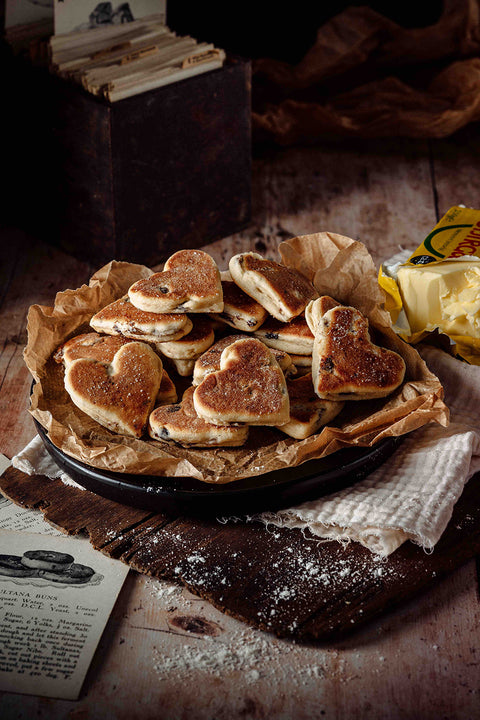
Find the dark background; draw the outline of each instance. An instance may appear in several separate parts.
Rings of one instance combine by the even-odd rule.
[[[299,62],[315,41],[318,28],[328,20],[350,6],[367,6],[404,27],[424,27],[435,23],[442,13],[443,5],[441,1],[404,0],[361,2],[338,1],[320,2],[300,0],[287,4],[277,2],[244,0],[235,3],[215,0],[168,0],[167,5],[167,25],[181,35],[188,34],[198,40],[212,43],[232,54],[250,58],[273,58],[294,64]],[[49,95],[52,91],[49,83],[42,81],[42,73],[33,73],[28,65],[13,57],[7,43],[0,41],[0,68],[4,103],[3,124],[3,174],[6,179],[0,198],[0,225],[41,226],[48,228],[47,207],[55,202],[53,180],[55,175],[54,148],[50,142],[52,123],[49,111],[54,99]]]
[[[432,0],[377,1],[369,2],[351,2],[335,0],[328,2],[298,0],[288,3],[253,1],[231,2],[207,1],[167,0],[167,25],[178,33],[192,35],[199,40],[213,43],[231,53],[253,58],[268,57],[296,64],[314,43],[318,28],[329,19],[350,6],[367,6],[405,27],[424,27],[436,22],[440,16],[443,8],[443,2]]]

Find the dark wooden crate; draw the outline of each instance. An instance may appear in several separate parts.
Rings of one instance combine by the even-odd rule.
[[[50,163],[51,174],[47,193],[37,184],[37,211],[35,220],[41,236],[80,259],[99,264],[115,259],[155,265],[180,248],[197,247],[237,232],[249,224],[251,211],[251,184],[250,61],[239,58],[228,58],[223,68],[209,72],[114,103],[108,103],[98,99],[72,84],[51,76],[44,77],[42,90],[36,85],[41,115],[44,111],[49,132],[41,138],[43,163]]]

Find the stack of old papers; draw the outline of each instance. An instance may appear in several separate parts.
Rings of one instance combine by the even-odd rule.
[[[50,68],[53,73],[82,85],[89,92],[113,102],[221,67],[225,59],[225,52],[211,44],[200,42],[189,36],[178,36],[164,24],[164,15],[161,13],[123,24],[101,26],[93,30],[76,31],[52,36],[50,40]]]

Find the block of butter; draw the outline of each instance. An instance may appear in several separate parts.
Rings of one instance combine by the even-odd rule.
[[[453,353],[472,363],[480,365],[480,211],[456,205],[449,210],[415,252],[405,260],[394,263],[384,263],[380,269],[379,282],[385,291],[387,297],[385,305],[390,312],[395,331],[407,342],[415,343],[436,331],[449,337]]]

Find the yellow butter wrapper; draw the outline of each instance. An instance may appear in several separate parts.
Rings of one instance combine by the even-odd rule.
[[[406,265],[420,265],[468,256],[475,256],[480,257],[480,210],[471,209],[460,206],[454,206],[447,212],[418,248],[410,257]]]
[[[389,310],[395,330],[408,343],[417,343],[435,331],[450,338],[451,352],[473,364],[480,365],[480,210],[454,205],[444,216],[415,251],[407,257],[403,256],[383,264],[379,273],[379,283],[386,294],[385,308]]]

